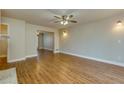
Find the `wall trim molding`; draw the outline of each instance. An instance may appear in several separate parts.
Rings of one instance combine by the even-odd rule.
[[[87,59],[96,61],[106,63],[120,66],[124,67],[124,64],[120,63],[122,62],[111,61],[97,58],[85,56],[81,55],[68,52],[62,51],[56,51],[53,53],[61,53],[75,56]],[[23,61],[27,59],[27,58],[36,57],[38,55],[36,54],[32,55],[29,55],[23,58],[16,59],[12,60],[9,60],[8,63],[16,62],[19,61]]]
[[[26,60],[28,58],[35,57],[38,55],[36,54],[32,55],[30,55],[26,56]]]
[[[43,49],[43,47],[39,47],[41,48],[37,48],[39,49]]]
[[[54,53],[60,53],[60,51],[54,51]]]
[[[43,48],[42,49],[53,51],[55,49]]]
[[[23,58],[16,59],[12,60],[9,60],[8,63],[10,63],[19,61],[23,61],[27,58],[25,57]]]
[[[9,59],[8,63],[18,62],[19,61],[23,61],[27,59],[27,58],[36,57],[38,55],[36,54],[32,55],[29,55],[23,58],[16,59],[10,60]]]
[[[97,58],[85,56],[81,55],[68,52],[62,51],[59,52],[61,53],[71,55],[83,58],[96,61],[106,63],[115,65],[119,66],[124,67],[124,63],[123,65],[122,62],[119,62],[107,60]]]

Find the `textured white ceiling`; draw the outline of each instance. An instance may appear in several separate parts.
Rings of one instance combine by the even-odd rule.
[[[63,28],[64,26],[58,23],[54,23],[54,20],[57,20],[52,16],[57,15],[72,14],[76,17],[73,18],[79,22],[76,24],[71,23],[65,26],[68,27],[75,26],[75,25],[87,23],[93,21],[98,20],[109,17],[121,14],[124,14],[124,9],[101,9],[103,10],[99,9],[2,9],[2,16],[4,16],[14,18],[25,20],[30,23],[34,24],[39,25],[50,27],[57,28]]]

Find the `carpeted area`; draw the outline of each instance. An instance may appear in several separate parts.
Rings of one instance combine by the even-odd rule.
[[[16,68],[9,68],[11,69],[4,70],[0,70],[0,84],[17,84],[17,77],[16,72]]]

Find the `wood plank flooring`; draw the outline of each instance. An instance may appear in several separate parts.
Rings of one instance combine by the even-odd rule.
[[[6,65],[7,63],[7,57],[0,57],[0,66]]]
[[[59,53],[57,54],[53,54],[52,52],[44,50],[40,50],[38,56],[39,57],[30,58],[25,61],[19,62],[13,64],[9,64],[3,67],[0,67],[0,69],[4,69],[16,66],[18,82],[21,84],[87,84],[85,83],[92,84],[103,84],[103,83],[107,84],[116,83],[116,84],[120,83],[124,83],[124,67],[103,63],[90,60],[77,57],[69,55]]]

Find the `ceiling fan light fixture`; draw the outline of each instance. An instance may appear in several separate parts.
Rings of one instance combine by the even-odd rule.
[[[71,17],[67,16],[66,20],[70,20],[68,19]]]
[[[58,22],[62,25],[66,25],[70,23],[76,23],[78,22],[72,19],[73,17],[73,15],[64,15],[60,17],[58,16],[53,16],[59,20],[54,22],[54,23],[58,23]]]
[[[117,21],[117,25],[122,25],[122,21],[118,20],[120,21]]]
[[[63,24],[67,25],[68,23],[68,21],[64,21],[66,22]]]
[[[63,26],[64,22],[63,21],[60,22]]]
[[[67,25],[68,23],[68,21],[61,21],[60,23],[63,25]]]

